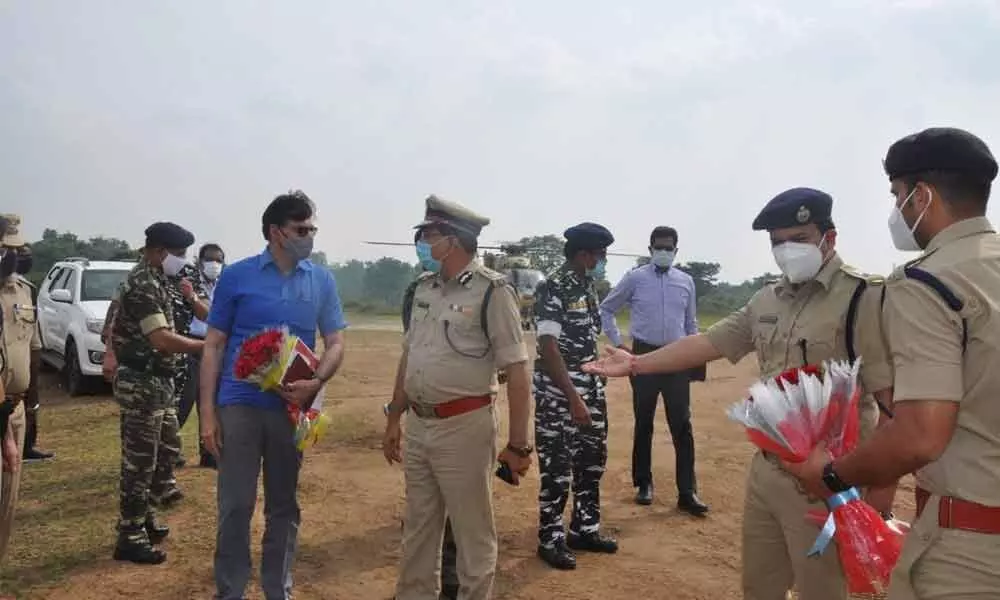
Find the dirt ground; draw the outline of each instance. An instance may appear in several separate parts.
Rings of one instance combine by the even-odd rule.
[[[741,429],[725,417],[724,409],[743,394],[756,374],[756,359],[751,356],[736,366],[721,361],[708,366],[708,382],[691,385],[699,493],[712,509],[708,519],[694,519],[675,510],[673,453],[661,404],[654,446],[655,505],[646,508],[635,505],[629,475],[632,433],[631,399],[627,380],[613,381],[609,387],[610,443],[608,470],[602,484],[603,527],[619,537],[618,555],[581,555],[576,572],[551,571],[535,557],[537,513],[537,471],[516,489],[498,481],[495,496],[500,549],[495,599],[598,599],[640,596],[681,600],[739,598],[739,531],[745,472],[752,450]],[[117,413],[109,397],[66,399],[50,387],[44,398],[49,416],[41,438],[59,456],[52,463],[25,466],[25,509],[20,512],[11,576],[27,598],[83,600],[121,598],[168,600],[212,597],[212,560],[215,520],[215,472],[194,468],[180,469],[177,476],[188,497],[165,517],[173,531],[164,545],[170,559],[161,566],[143,567],[111,561],[113,516],[116,506]],[[301,480],[302,527],[295,569],[296,600],[348,598],[390,599],[400,552],[400,520],[403,508],[403,477],[399,466],[388,467],[381,454],[382,405],[389,397],[399,346],[397,332],[353,329],[348,336],[348,355],[343,369],[329,390],[327,406],[335,425],[329,436],[307,454]],[[62,543],[88,558],[63,571],[38,567]],[[93,464],[101,465],[88,492],[57,493],[78,484],[68,479]],[[33,475],[72,461],[62,483],[50,477],[33,488]],[[255,570],[259,565],[259,541],[263,525],[261,496],[253,524]],[[31,520],[68,518],[70,512],[85,520],[61,529]],[[97,443],[87,440],[88,422],[110,439]],[[184,430],[188,449],[194,449],[195,421]],[[908,517],[909,491],[900,491],[900,504]],[[92,459],[81,449],[89,444],[96,449]],[[262,598],[254,581],[249,598]]]

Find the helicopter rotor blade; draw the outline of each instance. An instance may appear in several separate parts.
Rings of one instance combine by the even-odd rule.
[[[407,243],[401,242],[391,242],[369,241],[365,241],[364,244],[374,245],[397,246],[401,246],[412,247],[414,244],[411,242]]]

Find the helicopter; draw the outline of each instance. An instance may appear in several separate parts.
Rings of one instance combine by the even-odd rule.
[[[502,243],[494,246],[478,246],[483,252],[483,266],[503,274],[518,293],[522,329],[529,332],[538,330],[534,310],[535,296],[538,288],[546,279],[545,274],[533,266],[531,255],[545,253],[545,249],[519,244]],[[365,244],[376,245],[401,246],[412,247],[414,243],[366,241]],[[608,252],[608,255],[636,257],[641,255]]]

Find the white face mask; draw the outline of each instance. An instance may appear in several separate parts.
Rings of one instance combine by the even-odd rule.
[[[914,232],[919,225],[928,208],[934,196],[932,196],[912,227],[907,225],[902,213],[902,208],[906,206],[914,195],[917,189],[916,187],[909,193],[900,206],[894,206],[889,218],[888,225],[893,242],[896,248],[901,251],[920,251],[921,248],[915,238]]]
[[[166,275],[172,277],[178,275],[187,263],[185,259],[169,253],[167,253],[162,263],[162,269]]]
[[[772,251],[777,265],[789,281],[794,284],[805,282],[814,278],[822,266],[823,258],[820,248],[823,244],[822,240],[819,246],[810,243],[790,242],[785,242],[773,247]]]
[[[222,263],[214,261],[206,261],[202,263],[202,271],[207,278],[212,281],[216,280],[221,273],[222,267]]]
[[[676,255],[675,251],[663,250],[654,250],[651,254],[651,261],[654,266],[661,268],[669,268],[672,264]]]

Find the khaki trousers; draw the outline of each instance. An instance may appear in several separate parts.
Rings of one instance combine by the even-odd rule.
[[[993,600],[1000,597],[1000,535],[987,534],[940,528],[938,524],[939,496],[932,496],[905,539],[903,550],[892,576],[888,600]]]
[[[492,502],[492,488],[497,452],[497,427],[493,405],[460,415],[443,419],[422,419],[411,413],[406,417],[404,456],[406,503],[403,537],[403,552],[396,592],[396,600],[439,600],[441,554],[446,513],[450,519],[457,548],[457,569],[460,588],[458,598],[462,600],[488,600],[491,596],[497,560],[497,541]]]
[[[21,476],[21,469],[14,473],[0,472],[0,564],[2,564],[13,529],[15,506],[17,501]],[[23,449],[25,434],[25,415],[24,406],[22,401],[9,417],[8,426],[12,429],[17,447]]]
[[[748,478],[744,509],[742,539],[742,584],[745,600],[785,600],[787,592],[795,585],[799,600],[845,600],[848,596],[836,546],[831,544],[821,556],[809,558],[807,554],[821,530],[806,520],[808,510],[825,508],[821,502],[809,503],[805,495],[801,494],[793,478],[758,452],[752,460]]]

